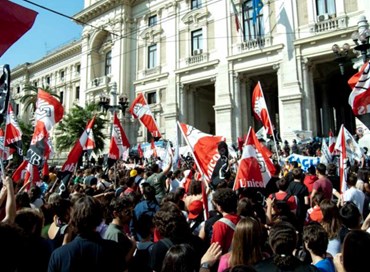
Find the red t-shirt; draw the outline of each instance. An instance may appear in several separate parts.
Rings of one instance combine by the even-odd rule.
[[[318,180],[318,177],[314,175],[306,175],[303,182],[306,186],[307,187],[310,194],[312,193],[310,192],[312,192],[315,181]]]
[[[291,211],[293,211],[297,209],[297,202],[295,196],[291,195],[286,201]],[[287,195],[287,193],[285,192],[279,192],[275,193],[275,200],[284,200],[284,199]],[[271,199],[273,198],[273,194],[272,194],[268,197]]]
[[[314,189],[318,192],[320,192],[323,194],[323,198],[331,200],[332,198],[332,193],[333,187],[331,182],[328,178],[324,177],[319,179],[314,183],[313,188]]]
[[[228,226],[228,225],[223,222],[217,220],[213,226],[213,231],[212,236],[211,243],[218,242],[222,248],[222,252],[223,254],[228,252],[231,246],[234,230]],[[239,221],[241,219],[240,216],[233,214],[228,214],[224,216],[224,217],[230,220],[236,227],[236,225]]]

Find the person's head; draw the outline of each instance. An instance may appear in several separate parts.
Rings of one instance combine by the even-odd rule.
[[[149,201],[153,201],[157,198],[155,198],[156,192],[154,187],[147,183],[145,183],[145,185],[143,187],[143,194],[145,199]]]
[[[70,201],[70,200],[62,198],[56,198],[55,201],[53,201],[51,205],[54,213],[54,216],[56,216],[59,223],[68,223],[69,219],[70,221],[70,216],[72,205]]]
[[[182,175],[182,171],[180,169],[176,169],[178,170],[175,170],[173,174],[174,178],[179,179],[180,179]]]
[[[312,166],[308,167],[307,172],[309,175],[315,175],[316,171],[316,169],[314,165],[310,165]]]
[[[288,187],[289,183],[288,183],[286,178],[282,178],[277,181],[276,182],[277,188],[282,191],[286,191],[286,190]]]
[[[179,244],[171,247],[167,252],[164,259],[161,272],[171,272],[175,271],[184,272],[193,272],[198,270],[199,266],[194,260],[196,259],[196,255],[194,249],[188,244]]]
[[[321,202],[324,198],[322,193],[320,192],[318,193],[316,193],[313,198],[312,200],[314,205],[320,205]]]
[[[41,236],[41,231],[43,226],[44,220],[43,214],[36,209],[26,208],[25,208],[18,211],[17,212],[15,219],[15,224],[16,224],[21,228],[22,228],[26,235],[34,236],[39,237]]]
[[[348,174],[346,181],[348,187],[352,187],[356,185],[357,181],[357,174],[353,173],[349,173],[351,174]]]
[[[299,165],[297,161],[292,161],[288,164],[290,164],[290,168],[292,169],[299,168]]]
[[[25,254],[29,254],[29,252],[24,252],[23,247],[24,249],[25,241],[24,237],[22,234],[22,230],[15,224],[0,222],[0,238],[1,244],[0,248],[1,264],[1,271],[18,271],[18,265],[20,261],[19,255]]]
[[[326,199],[325,199],[321,201],[320,205],[320,209],[323,215],[323,218],[321,222],[322,225],[327,232],[329,236],[329,239],[333,239],[337,237],[341,226],[341,220],[338,206],[333,201]]]
[[[360,230],[351,230],[346,236],[343,243],[342,251],[342,255],[343,265],[346,272],[353,272],[366,271],[365,267],[369,266],[367,258],[369,258],[370,254],[370,234],[364,231]]]
[[[41,197],[42,193],[41,189],[39,188],[41,187],[35,186],[33,187],[32,187],[29,193],[31,203],[35,201],[37,199]]]
[[[269,239],[269,243],[274,253],[280,255],[292,255],[293,252],[296,246],[297,241],[297,237],[296,230],[293,226],[293,225],[287,222],[282,221],[272,226],[270,230]]]
[[[241,265],[241,264],[248,265],[252,265],[262,259],[261,243],[263,243],[262,234],[262,230],[259,221],[251,217],[245,217],[240,220],[236,226],[232,241],[232,248],[231,255],[229,260],[230,266]]]
[[[20,209],[25,208],[29,208],[31,207],[30,204],[31,203],[30,198],[28,194],[29,193],[24,192],[16,195],[16,206],[17,210]]]
[[[154,173],[158,173],[160,170],[160,168],[158,164],[157,163],[153,163],[151,167],[151,171]]]
[[[154,224],[159,233],[161,237],[166,238],[177,241],[187,239],[191,233],[190,234],[190,229],[185,217],[182,212],[176,204],[172,202],[164,202],[160,209],[155,215],[153,219]]]
[[[354,229],[359,227],[362,217],[360,212],[356,205],[353,202],[349,201],[344,204],[344,205],[340,210],[340,215],[343,225],[350,229]]]
[[[71,224],[77,234],[84,235],[89,234],[95,232],[96,227],[99,226],[102,221],[103,217],[103,209],[99,201],[93,197],[89,196],[84,196],[77,200],[74,205],[71,220]]]
[[[322,226],[318,223],[313,222],[303,228],[303,241],[306,247],[310,252],[310,253],[315,255],[317,256],[324,257],[326,253],[328,242],[328,234]]]
[[[335,164],[331,163],[327,165],[327,174],[331,176],[337,175],[336,174],[337,166]]]
[[[132,218],[133,207],[133,203],[131,198],[127,196],[123,196],[125,197],[113,198],[111,201],[109,206],[111,212],[112,218],[116,219],[120,222],[118,223],[124,224],[129,223]]]
[[[303,173],[301,168],[294,168],[292,171],[292,175],[295,180],[301,180],[302,178],[302,173]]]
[[[191,202],[188,207],[188,219],[191,220],[195,220],[199,218],[200,216],[202,220],[203,218],[202,214],[203,212],[203,202],[199,200],[195,200]]]
[[[237,210],[237,214],[244,217],[249,216],[255,217],[254,211],[253,202],[249,198],[243,197],[238,201]]]
[[[221,189],[217,189],[213,195],[213,201],[216,205],[217,208],[222,212],[228,213],[232,213],[236,212],[237,208],[237,201],[238,201],[236,193],[231,189],[227,188],[223,188]]]
[[[321,163],[319,163],[316,168],[316,170],[317,174],[324,175],[326,175],[326,165]]]
[[[191,195],[197,195],[202,193],[201,183],[202,182],[195,179],[192,179],[191,184],[190,182],[189,190],[188,194]]]

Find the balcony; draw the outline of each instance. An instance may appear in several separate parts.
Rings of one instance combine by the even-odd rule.
[[[148,77],[154,75],[160,74],[161,72],[161,66],[157,66],[149,69],[147,69],[143,71],[142,72],[143,77]]]
[[[188,65],[199,64],[197,63],[207,62],[209,57],[209,54],[207,53],[202,53],[204,52],[186,58],[186,64]]]
[[[105,86],[109,84],[109,80],[110,81],[108,76],[104,76],[102,77],[94,78],[94,79],[90,81],[90,88],[94,88],[101,87]]]
[[[320,21],[320,19],[315,25],[315,33],[319,33],[332,31],[344,28],[348,27],[347,26],[347,17],[342,17],[328,17],[328,19]]]

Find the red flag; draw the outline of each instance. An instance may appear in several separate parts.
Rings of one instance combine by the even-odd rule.
[[[42,176],[44,177],[49,175],[49,167],[47,161],[45,161],[45,162],[42,169]]]
[[[88,131],[91,131],[95,121],[95,115],[91,121],[90,121],[86,127],[86,128],[80,137],[75,144],[68,156],[66,161],[62,167],[61,172],[69,172],[73,173],[77,165],[78,161],[82,154],[83,150],[83,148],[88,140]]]
[[[260,82],[258,82],[254,89],[252,97],[252,101],[253,111],[256,119],[260,120],[266,130],[266,134],[273,135],[273,130],[270,119],[266,103],[261,86],[260,87]]]
[[[48,142],[49,132],[54,125],[62,119],[64,110],[62,104],[54,97],[50,94],[39,88],[38,93],[38,97],[36,106],[35,117],[36,124],[33,136],[31,140],[30,148],[27,152],[27,160],[33,165],[42,166],[44,162],[49,156],[51,149]]]
[[[5,53],[7,49],[28,31],[32,26],[34,22],[37,15],[37,12],[14,3],[10,1],[1,1],[0,16],[0,35],[1,39],[0,48],[0,57]]]
[[[23,161],[19,166],[14,172],[12,176],[12,180],[16,183],[18,183],[22,178],[23,176],[24,178],[24,171],[26,171],[26,168],[28,164],[28,162],[27,160],[23,160]]]
[[[129,142],[124,131],[122,126],[117,116],[116,112],[114,113],[113,122],[113,126],[111,139],[110,146],[108,154],[108,157],[115,160],[122,158],[122,157],[124,153],[130,146]]]
[[[235,3],[234,4],[233,0],[230,0],[232,12],[233,15],[235,20],[235,26],[238,33],[241,28],[241,26],[239,18],[238,12],[236,8]]]
[[[340,189],[342,193],[346,190],[346,178],[347,170],[346,172],[348,162],[347,151],[346,142],[345,129],[343,125],[342,125],[338,135],[337,142],[334,148],[341,152],[340,153],[339,169],[340,183]]]
[[[140,144],[138,144],[138,152],[139,158],[143,158],[143,156],[144,154]]]
[[[333,154],[335,150],[335,143],[336,143],[334,135],[331,129],[329,131],[329,146],[328,144],[329,151],[332,155]]]
[[[245,187],[265,187],[271,177],[275,172],[275,168],[272,162],[268,157],[268,154],[265,153],[263,148],[261,144],[258,140],[253,129],[254,128],[250,128],[245,145],[243,149],[243,153],[241,158],[239,162],[239,166],[235,180],[234,186],[234,190]]]
[[[83,146],[83,150],[86,151],[92,151],[95,147],[95,143],[92,126],[91,127],[87,127],[85,131],[86,131],[87,137],[85,144]],[[93,118],[93,119],[95,123],[95,115]]]
[[[6,123],[5,134],[5,140],[4,145],[10,147],[14,147],[18,150],[17,151],[20,156],[23,156],[22,141],[22,133],[13,110],[11,104],[9,103],[7,111]]]
[[[189,146],[193,152],[194,158],[196,160],[198,169],[204,175],[207,182],[211,181],[211,177],[215,166],[220,157],[218,150],[218,146],[219,142],[224,141],[224,137],[220,136],[215,136],[208,134],[202,132],[189,125],[182,123],[178,123],[179,127],[182,134]]]
[[[367,61],[361,68],[359,72],[358,72],[349,79],[348,84],[352,88],[352,92],[350,93],[348,102],[352,109],[355,116],[357,116],[369,129],[370,125],[370,72],[370,65]]]
[[[161,136],[159,130],[152,113],[149,106],[146,101],[144,96],[143,93],[140,93],[133,102],[129,110],[130,112],[134,117],[134,118],[139,119],[141,123],[145,126],[152,135],[153,137],[160,138]]]

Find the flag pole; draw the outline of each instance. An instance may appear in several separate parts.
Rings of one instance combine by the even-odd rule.
[[[199,171],[202,175],[202,192],[203,198],[205,195],[205,198],[203,202],[204,207],[205,217],[207,219],[209,218],[208,209],[208,198],[205,190],[207,189],[208,191],[209,187],[207,182],[205,182],[205,175],[202,170],[200,166],[194,153],[193,149],[188,140],[182,129],[179,121],[177,121],[177,124],[180,130],[182,135],[190,149],[194,159],[194,161]],[[206,188],[204,188],[204,183],[205,185]]]
[[[275,146],[275,150],[279,164],[280,164],[280,158],[279,153],[277,148],[278,148],[276,140],[274,133],[273,126],[272,128],[272,123],[270,117],[269,111],[267,110],[267,115],[270,127],[272,134],[273,139]],[[258,84],[261,91],[261,93],[263,97],[264,101],[266,101],[264,95],[263,90],[261,86],[260,81],[258,81]],[[267,105],[266,104],[266,109],[267,109]]]

